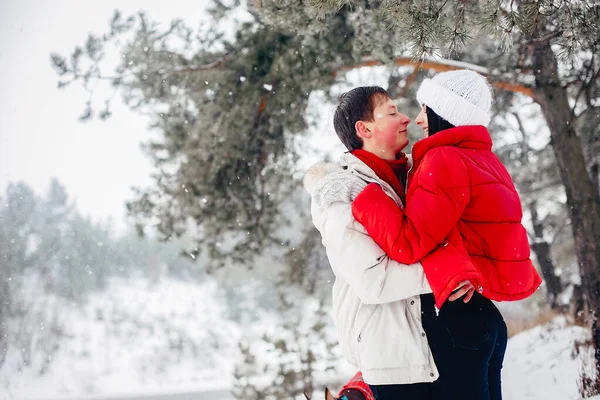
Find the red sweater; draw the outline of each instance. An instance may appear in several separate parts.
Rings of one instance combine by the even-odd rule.
[[[353,215],[366,229],[369,234],[393,260],[407,264],[421,261],[439,308],[461,280],[470,280],[484,296],[494,300],[518,300],[528,297],[540,286],[541,280],[530,259],[530,251],[527,234],[521,223],[522,211],[520,200],[508,172],[491,150],[492,142],[487,129],[482,126],[464,126],[441,131],[435,135],[417,142],[413,148],[413,166],[408,178],[407,205],[403,213],[378,185],[370,184],[353,202]]]
[[[405,198],[407,175],[407,167],[408,159],[405,153],[399,153],[396,160],[386,160],[382,159],[373,153],[358,148],[351,153],[358,158],[375,172],[379,178],[389,184],[400,198],[403,204],[405,204]]]

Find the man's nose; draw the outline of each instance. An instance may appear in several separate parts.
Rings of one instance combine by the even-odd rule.
[[[410,124],[411,120],[409,117],[403,114],[401,114],[402,116],[402,123],[406,125]]]

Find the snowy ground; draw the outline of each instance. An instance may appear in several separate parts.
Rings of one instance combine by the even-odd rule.
[[[117,281],[104,293],[93,296],[84,311],[61,307],[60,320],[67,337],[58,352],[54,354],[49,370],[43,376],[36,372],[36,368],[21,368],[18,353],[10,353],[6,363],[0,371],[0,399],[75,399],[148,395],[195,392],[230,388],[234,363],[238,360],[237,343],[241,335],[239,327],[224,319],[216,288],[212,283],[200,286],[169,280],[154,285],[141,280],[132,282]],[[565,400],[578,399],[577,383],[581,367],[581,356],[574,355],[574,341],[584,339],[587,333],[583,328],[566,326],[564,320],[557,319],[551,323],[522,333],[510,339],[503,374],[504,400]],[[48,299],[37,299],[44,303]]]
[[[582,327],[565,326],[564,319],[556,319],[550,324],[537,327],[512,337],[509,341],[503,371],[503,387],[505,400],[564,400],[579,399],[577,385],[583,357],[591,357],[590,351],[578,356],[574,354],[574,344],[576,340],[582,340],[588,337],[588,331]]]
[[[209,283],[200,286],[164,279],[156,285],[144,280],[116,281],[106,292],[92,296],[86,308],[82,311],[64,304],[60,305],[60,323],[66,336],[59,352],[54,355],[48,372],[40,376],[36,364],[31,368],[21,368],[22,362],[18,352],[9,353],[7,361],[0,371],[0,399],[29,399],[82,398],[91,394],[117,396],[136,394],[206,391],[230,386],[233,363],[237,358],[237,345],[240,335],[239,328],[224,318],[224,310],[217,296],[216,285]],[[37,299],[44,304],[49,299]]]

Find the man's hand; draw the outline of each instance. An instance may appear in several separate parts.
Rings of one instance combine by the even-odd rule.
[[[476,288],[474,286],[470,281],[466,280],[461,282],[460,282],[456,289],[452,293],[447,300],[453,301],[457,300],[463,296],[465,296],[463,302],[468,303],[472,297]]]

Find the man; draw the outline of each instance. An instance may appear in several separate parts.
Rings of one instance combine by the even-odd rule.
[[[368,235],[362,226],[352,216],[351,203],[369,182],[376,182],[399,207],[403,207],[408,161],[402,150],[408,144],[407,129],[410,119],[399,112],[388,93],[380,87],[358,87],[342,95],[334,116],[334,125],[337,135],[350,152],[342,156],[340,165],[315,164],[306,174],[305,185],[312,198],[311,210],[313,222],[321,234],[331,266],[336,278],[333,288],[333,316],[340,346],[346,360],[359,368],[377,399],[396,399],[402,396],[413,399],[430,399],[432,395],[432,384],[439,376],[422,322],[435,319],[435,310],[430,288],[420,263],[405,265],[392,261]],[[428,306],[421,307],[423,298]]]

